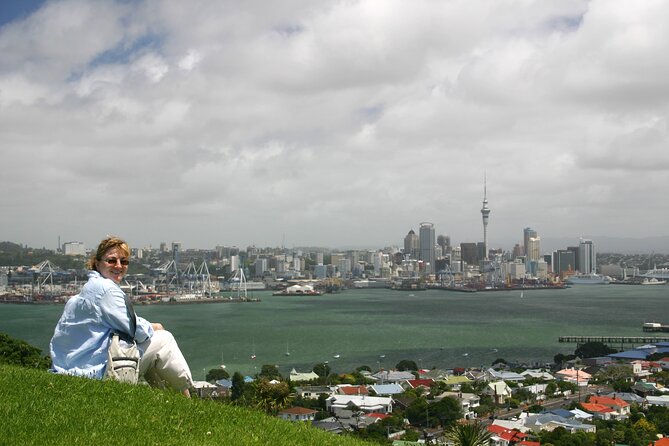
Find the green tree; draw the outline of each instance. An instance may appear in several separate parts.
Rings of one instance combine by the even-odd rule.
[[[433,425],[433,423],[429,423],[429,408],[426,398],[420,397],[413,400],[405,410],[405,416],[413,426],[427,426],[428,424]]]
[[[275,414],[280,410],[288,406],[290,402],[290,387],[286,382],[272,383],[264,379],[260,379],[253,383],[253,406],[262,410],[269,414]]]
[[[419,370],[417,365],[414,361],[408,360],[404,359],[406,360],[402,360],[396,364],[395,368],[399,371],[415,371]]]
[[[463,415],[460,403],[455,398],[447,397],[435,403],[430,404],[428,409],[429,411],[430,417],[434,417],[438,419],[441,425],[445,427],[453,425],[457,420],[461,419]]]
[[[230,375],[229,374],[225,369],[220,368],[216,368],[214,369],[210,369],[207,373],[205,379],[206,381],[210,382],[217,381],[223,379],[229,379]]]
[[[574,353],[576,357],[583,358],[590,358],[604,356],[617,352],[617,350],[609,347],[605,344],[601,342],[587,342],[577,347]]]
[[[279,372],[278,366],[274,365],[264,364],[266,365],[262,365],[261,370],[259,377],[264,378],[268,380],[274,380],[272,379],[281,380],[282,378]]]
[[[449,440],[456,446],[488,446],[491,436],[491,434],[483,424],[477,423],[472,424],[456,424],[450,427],[445,433],[445,437]]]
[[[330,366],[326,363],[318,363],[313,367],[312,371],[318,375],[320,377],[325,377],[329,375],[331,370]]]
[[[7,364],[12,364],[26,367],[42,369],[47,369],[51,367],[51,360],[49,356],[43,356],[41,350],[33,346],[22,340],[15,339],[4,333],[0,333],[0,363]]]
[[[231,399],[234,401],[238,401],[243,397],[246,385],[244,381],[244,377],[238,371],[233,374],[232,380]]]

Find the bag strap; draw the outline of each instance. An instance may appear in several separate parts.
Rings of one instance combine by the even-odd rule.
[[[132,303],[129,297],[124,293],[124,299],[129,322],[130,333],[118,333],[120,338],[121,339],[129,343],[133,343],[136,333],[136,314],[133,307]]]

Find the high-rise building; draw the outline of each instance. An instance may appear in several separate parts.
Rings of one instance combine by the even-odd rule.
[[[86,254],[85,243],[76,241],[70,241],[72,242],[67,242],[62,245],[62,251],[64,255],[73,256],[82,256]]]
[[[409,255],[411,259],[418,259],[419,257],[420,245],[419,240],[419,236],[415,234],[412,228],[404,239],[404,254]]]
[[[593,244],[592,240],[580,239],[579,246],[579,264],[580,272],[585,274],[596,273],[596,255],[594,243]]]
[[[537,232],[529,227],[525,227],[523,231],[523,243],[524,255],[527,257],[529,254],[529,239],[532,238],[537,238],[538,236]]]
[[[420,224],[419,233],[419,242],[420,250],[419,259],[423,261],[425,266],[424,270],[426,274],[431,274],[435,272],[435,231],[433,223],[424,222]]]
[[[574,256],[574,262],[571,268],[575,271],[581,271],[580,266],[580,256],[579,254],[580,250],[578,246],[573,246],[571,247],[567,247],[567,250],[573,252]]]
[[[465,262],[469,265],[478,265],[479,258],[478,255],[478,247],[477,243],[469,242],[464,242],[460,244],[461,260]]]
[[[553,273],[557,275],[563,276],[565,272],[574,271],[574,267],[575,259],[574,252],[570,250],[558,250],[553,253],[552,266],[553,264]]]
[[[536,236],[537,237],[530,237],[528,240],[526,250],[526,256],[529,261],[538,261],[540,258],[540,237]]]
[[[441,247],[442,251],[442,256],[449,256],[450,254],[451,249],[450,242],[450,237],[447,235],[439,235],[437,238],[437,244]]]
[[[255,273],[256,277],[262,277],[264,273],[268,270],[268,259],[264,258],[257,258],[255,262]]]
[[[488,207],[487,194],[487,181],[484,175],[484,194],[483,205],[481,210],[483,227],[483,249],[485,252],[483,260],[488,260],[488,247],[487,228],[489,219],[489,215],[491,211]]]

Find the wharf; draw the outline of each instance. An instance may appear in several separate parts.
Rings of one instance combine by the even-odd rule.
[[[579,345],[591,342],[598,342],[606,344],[620,345],[629,344],[637,345],[650,344],[654,344],[660,342],[669,342],[669,336],[560,336],[557,342],[564,343],[575,343]]]

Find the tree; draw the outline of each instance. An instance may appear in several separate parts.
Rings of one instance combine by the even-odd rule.
[[[42,369],[47,369],[51,367],[51,360],[49,356],[43,356],[41,350],[29,344],[22,340],[15,339],[4,333],[0,333],[0,364],[12,364],[26,367]]]
[[[276,365],[270,365],[266,364],[261,367],[261,371],[258,377],[265,378],[268,380],[272,380],[274,379],[281,380],[282,378]]]
[[[326,363],[319,363],[314,366],[312,370],[315,373],[320,377],[325,377],[329,375],[331,370],[329,365]]]
[[[246,384],[244,381],[244,377],[238,371],[233,374],[232,380],[231,399],[234,401],[241,399],[244,394]]]
[[[449,440],[452,441],[455,446],[488,446],[491,436],[491,434],[484,425],[477,422],[473,424],[458,424],[454,425],[445,433],[445,437]]]
[[[404,359],[406,360],[402,360],[396,364],[395,368],[399,371],[415,371],[419,370],[417,365],[414,361],[408,360]]]
[[[576,357],[583,358],[590,358],[604,356],[617,352],[617,350],[609,347],[601,342],[587,342],[577,347],[574,353]]]
[[[205,380],[209,382],[216,381],[223,379],[229,379],[230,375],[229,374],[225,369],[220,368],[216,368],[214,369],[210,369],[207,373],[205,379]]]
[[[269,414],[275,414],[280,410],[288,406],[290,402],[290,388],[286,382],[272,383],[264,379],[253,382],[253,405],[257,408],[263,410]]]
[[[450,426],[463,417],[463,415],[460,403],[455,398],[447,397],[435,403],[429,405],[429,415],[439,419],[441,426]]]

